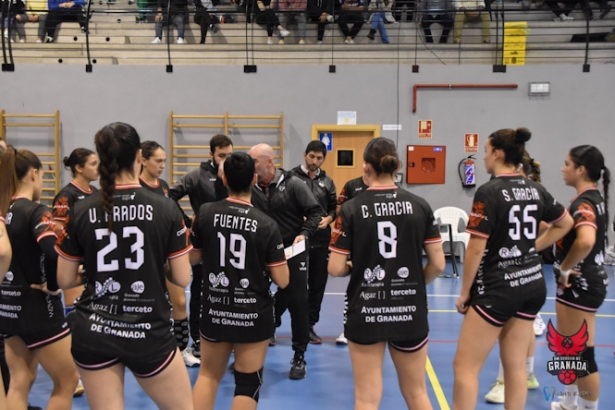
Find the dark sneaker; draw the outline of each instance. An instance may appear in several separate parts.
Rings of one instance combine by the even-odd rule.
[[[304,359],[303,355],[295,355],[294,359],[291,362],[291,368],[289,374],[289,378],[294,380],[298,380],[302,379],[306,377],[306,363]]]
[[[195,341],[193,344],[191,352],[194,357],[199,359],[201,358],[200,345],[200,339],[199,341]]]
[[[309,343],[312,344],[321,344],[322,342],[322,338],[316,334],[313,328],[314,327],[311,327],[309,333]]]

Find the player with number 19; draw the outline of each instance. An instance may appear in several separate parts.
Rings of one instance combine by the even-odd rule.
[[[91,408],[123,408],[123,384],[125,367],[129,368],[138,379],[139,383],[160,408],[191,409],[189,378],[172,332],[171,306],[166,296],[165,272],[164,265],[168,258],[170,269],[167,279],[179,286],[186,287],[191,279],[188,253],[192,247],[181,213],[173,201],[142,188],[138,179],[141,166],[141,150],[139,136],[134,128],[125,123],[114,123],[104,127],[96,134],[95,143],[100,159],[100,191],[75,204],[69,215],[69,221],[55,247],[61,257],[58,261],[58,282],[63,289],[85,283],[84,293],[76,305],[73,332],[72,352],[87,392],[87,398]],[[85,272],[82,276],[77,269],[82,261]],[[162,388],[173,384],[173,389]]]
[[[416,370],[425,368],[427,355],[428,333],[426,284],[432,281],[443,271],[445,264],[439,229],[429,205],[425,200],[396,186],[393,177],[401,165],[394,142],[382,137],[369,142],[364,154],[364,171],[370,189],[355,198],[343,203],[335,224],[330,247],[329,273],[334,276],[351,275],[346,294],[345,335],[348,341],[355,382],[355,408],[377,409],[382,395],[382,362],[387,343],[398,373],[401,390],[409,409],[432,409],[427,392],[424,372]],[[428,262],[423,267],[422,250],[426,251]],[[352,255],[352,269],[348,263],[348,257]]]
[[[233,153],[225,159],[223,180],[229,191],[229,197],[222,201],[201,205],[193,226],[194,248],[190,255],[192,265],[203,261],[202,269],[204,278],[202,314],[200,327],[202,359],[200,372],[194,390],[194,409],[213,409],[217,388],[226,368],[231,352],[235,352],[234,372],[236,384],[233,408],[255,409],[258,401],[264,363],[269,339],[274,333],[274,301],[270,289],[271,280],[283,289],[289,282],[289,273],[280,232],[276,223],[261,211],[253,207],[250,202],[252,186],[256,181],[254,160],[246,153]]]
[[[484,168],[495,177],[476,190],[467,230],[471,235],[466,253],[462,290],[456,304],[458,311],[465,314],[454,364],[455,371],[453,404],[456,409],[475,409],[478,392],[478,375],[487,355],[499,337],[501,357],[506,385],[505,406],[508,410],[520,410],[524,408],[527,395],[526,355],[532,333],[533,321],[546,299],[546,286],[538,252],[562,237],[572,227],[572,220],[563,206],[553,199],[543,186],[521,175],[517,170],[531,133],[526,128],[498,130],[485,140]],[[539,237],[539,225],[542,220],[552,225]]]

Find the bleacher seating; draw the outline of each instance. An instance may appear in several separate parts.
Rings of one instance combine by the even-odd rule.
[[[206,45],[199,44],[200,27],[191,21],[186,26],[186,44],[171,46],[172,64],[245,64],[247,51],[257,64],[330,64],[333,56],[336,62],[385,63],[401,62],[411,64],[443,63],[448,64],[495,64],[496,49],[501,56],[502,39],[501,34],[502,21],[501,12],[494,9],[492,13],[492,44],[482,44],[479,25],[467,25],[464,29],[463,44],[455,45],[449,37],[449,44],[424,44],[422,30],[413,21],[386,25],[392,44],[386,45],[367,39],[368,27],[364,26],[352,45],[343,44],[343,37],[336,24],[328,24],[323,45],[316,44],[316,24],[308,24],[307,45],[299,45],[293,35],[287,37],[285,45],[266,45],[266,31],[258,25],[246,24],[243,15],[234,14],[235,23],[219,25],[218,33],[208,33]],[[136,23],[137,7],[123,1],[103,4],[93,3],[89,31],[90,56],[98,64],[168,64],[166,30],[162,44],[150,44],[154,37],[154,23]],[[586,33],[586,22],[580,9],[571,14],[576,19],[571,22],[554,22],[552,13],[546,8],[537,8],[533,3],[531,10],[525,12],[517,2],[504,2],[505,22],[527,21],[528,26],[526,63],[570,62],[579,63],[585,59],[585,43],[570,43],[572,35]],[[11,44],[15,63],[86,63],[86,37],[75,23],[61,23],[55,44],[36,44],[38,23],[27,23],[26,27],[27,43],[21,44],[16,41]],[[615,61],[615,42],[591,43],[590,60],[596,62]],[[607,33],[615,28],[615,10],[603,20],[597,19],[599,12],[595,12],[596,19],[590,22],[589,33]],[[223,5],[218,7],[220,15],[235,12],[234,5]],[[439,36],[439,25],[433,25],[434,35]],[[172,43],[177,34],[173,29]],[[246,39],[246,25],[249,33]]]

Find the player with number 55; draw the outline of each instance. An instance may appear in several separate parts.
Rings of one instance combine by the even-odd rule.
[[[572,226],[572,220],[566,209],[549,194],[544,187],[520,174],[518,168],[531,133],[526,128],[497,130],[486,139],[484,150],[485,169],[495,177],[476,190],[467,230],[471,235],[466,252],[462,290],[456,304],[458,311],[465,315],[454,362],[454,378],[453,408],[457,410],[475,409],[478,392],[478,376],[486,357],[499,338],[501,356],[506,384],[505,408],[509,410],[524,410],[527,393],[526,354],[532,336],[533,320],[546,300],[546,285],[538,252],[564,236]],[[552,225],[538,237],[538,228],[542,220]]]

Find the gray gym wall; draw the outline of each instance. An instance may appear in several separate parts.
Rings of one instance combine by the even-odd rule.
[[[284,112],[285,169],[300,164],[304,147],[311,139],[311,124],[336,124],[337,111],[356,111],[358,124],[402,124],[402,131],[383,131],[382,136],[396,140],[402,155],[407,144],[435,144],[447,146],[446,185],[415,185],[408,188],[429,201],[433,208],[451,205],[469,210],[474,189],[462,189],[457,173],[457,164],[467,155],[463,149],[464,133],[479,133],[480,142],[477,165],[477,180],[480,185],[489,179],[482,164],[482,146],[487,136],[497,129],[524,126],[532,130],[533,136],[527,147],[532,156],[541,162],[543,183],[556,198],[566,205],[575,192],[563,183],[560,169],[569,147],[581,144],[593,144],[601,150],[607,159],[607,166],[614,171],[612,117],[615,112],[615,78],[612,65],[591,65],[591,73],[583,73],[581,65],[538,65],[522,67],[508,67],[507,73],[493,73],[490,65],[435,66],[422,64],[419,73],[411,73],[411,66],[365,64],[361,65],[337,65],[337,74],[330,74],[326,65],[259,65],[257,74],[243,74],[243,66],[175,66],[173,74],[166,74],[164,66],[94,66],[94,73],[87,74],[84,66],[17,65],[15,73],[0,73],[0,108],[9,113],[50,113],[60,109],[62,128],[62,157],[78,146],[93,147],[93,135],[105,124],[116,121],[128,122],[136,127],[143,139],[155,139],[168,148],[169,113],[192,114],[275,115]],[[417,83],[468,83],[485,84],[508,83],[518,84],[518,90],[419,90],[417,114],[412,113],[412,86]],[[551,82],[551,96],[544,98],[528,98],[528,82]],[[417,121],[433,119],[433,140],[420,142],[417,137]],[[27,148],[19,143],[23,131],[9,129],[8,140],[17,146]],[[70,180],[69,172],[63,172],[62,186]],[[611,215],[615,214],[614,202],[610,201]]]

